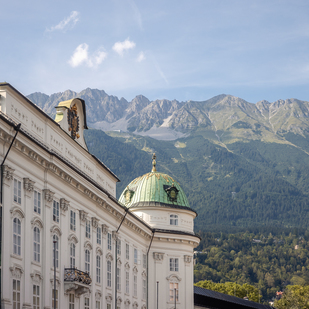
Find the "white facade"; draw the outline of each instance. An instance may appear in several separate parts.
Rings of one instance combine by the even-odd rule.
[[[86,119],[83,114],[83,100],[76,99],[57,109],[57,114],[63,112],[63,116],[57,124],[9,84],[0,84],[0,162],[7,156],[3,165],[2,190],[1,298],[1,308],[53,308],[54,266],[54,247],[53,239],[57,241],[56,274],[57,308],[81,309],[96,308],[154,308],[174,308],[174,288],[177,289],[178,296],[176,307],[186,309],[193,308],[193,248],[198,245],[199,240],[193,233],[193,216],[187,211],[175,210],[184,220],[185,230],[178,226],[173,232],[170,228],[168,220],[155,222],[150,218],[156,215],[156,209],[141,210],[136,215],[118,203],[115,197],[117,177],[106,167],[88,152],[83,137],[83,131],[86,126]],[[72,139],[67,112],[75,104],[80,121],[79,138]],[[21,127],[9,152],[8,151],[16,131],[15,126],[20,123]]]

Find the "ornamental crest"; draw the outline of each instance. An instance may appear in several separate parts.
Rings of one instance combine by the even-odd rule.
[[[164,185],[164,189],[166,192],[168,196],[168,199],[172,202],[177,202],[177,197],[179,190],[174,186],[174,182],[171,187]]]
[[[78,133],[79,129],[79,117],[77,113],[77,107],[75,103],[68,111],[68,119],[69,131],[71,132],[71,136],[74,140],[77,136],[78,139],[80,136]]]

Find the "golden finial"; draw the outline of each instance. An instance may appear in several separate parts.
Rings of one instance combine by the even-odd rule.
[[[152,172],[156,172],[157,171],[156,168],[156,157],[155,152],[152,157],[152,163],[153,167],[152,168]]]

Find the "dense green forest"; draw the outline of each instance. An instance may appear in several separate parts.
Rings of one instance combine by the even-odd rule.
[[[275,296],[276,291],[282,291],[287,285],[294,284],[304,285],[309,282],[309,232],[304,230],[285,230],[273,228],[262,232],[252,229],[244,232],[240,232],[232,234],[209,232],[200,232],[201,242],[197,250],[196,257],[196,263],[194,272],[195,282],[206,280],[210,280],[216,283],[234,282],[240,284],[249,284],[259,289],[264,300],[269,300]]]

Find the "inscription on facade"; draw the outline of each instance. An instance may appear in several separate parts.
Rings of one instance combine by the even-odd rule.
[[[39,136],[43,137],[44,135],[44,128],[40,126],[33,120],[31,120],[31,127],[32,131],[39,135]]]
[[[51,134],[50,137],[50,144],[62,152],[63,150],[63,143],[62,143],[55,138],[56,137]]]
[[[14,105],[13,103],[11,106],[11,114],[26,124],[28,124],[28,116],[23,112],[15,106]]]
[[[71,160],[79,166],[81,166],[82,162],[82,159],[79,157],[71,150],[66,147],[65,148],[65,155]]]

